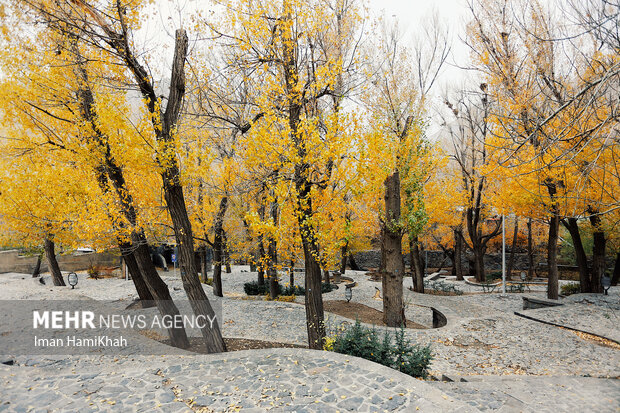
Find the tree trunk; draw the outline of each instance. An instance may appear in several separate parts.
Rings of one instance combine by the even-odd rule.
[[[409,236],[410,255],[410,259],[412,271],[413,287],[414,291],[420,293],[424,293],[424,270],[421,259],[420,254],[418,237],[413,237]]]
[[[330,274],[329,270],[325,269],[323,269],[323,283],[327,284],[330,283]]]
[[[463,274],[462,263],[461,258],[462,260],[463,246],[463,237],[462,233],[460,229],[455,229],[454,232],[455,241],[454,256],[454,264],[456,279],[460,281],[464,280]]]
[[[278,290],[277,265],[278,260],[277,249],[277,242],[274,236],[269,237],[268,252],[268,256],[269,264],[268,268],[269,284],[270,298],[275,299],[278,295],[279,291]],[[274,193],[272,191],[271,196],[274,198],[270,209],[271,219],[275,227],[278,220],[278,203]]]
[[[37,259],[37,261],[33,270],[32,275],[33,278],[38,277],[40,274],[41,265],[42,261],[42,255],[44,254],[38,254]]]
[[[126,267],[130,275],[137,292],[140,300],[142,303],[142,308],[147,308],[152,307],[156,304],[153,302],[154,298],[150,291],[137,263],[134,252],[128,252],[123,257]],[[131,251],[131,243],[125,243],[124,248],[120,248],[121,254],[125,251]]]
[[[262,233],[259,237],[259,258],[257,263],[258,275],[257,273],[258,278],[257,281],[259,286],[263,286],[265,282],[265,251]]]
[[[587,257],[582,241],[577,219],[572,217],[562,221],[564,225],[570,233],[574,248],[577,266],[578,266],[580,282],[580,291],[583,293],[591,292],[590,277],[588,266]]]
[[[394,327],[399,327],[404,324],[403,287],[404,264],[402,253],[402,235],[400,225],[400,178],[398,170],[389,175],[384,182],[385,188],[385,219],[382,230],[382,243],[385,253],[385,263],[386,271],[382,276],[384,322],[387,326]]]
[[[558,280],[559,278],[557,262],[558,249],[557,246],[559,235],[559,224],[560,220],[556,210],[554,214],[551,218],[549,225],[549,231],[547,251],[548,257],[548,287],[547,296],[548,298],[557,300],[559,292],[558,289]]]
[[[213,264],[213,284],[212,282],[214,296],[223,297],[222,280],[221,273],[222,275],[223,248],[222,235],[222,231],[216,229],[216,232],[214,236],[213,251],[214,255]]]
[[[226,233],[223,229],[222,232],[222,254],[225,266],[226,272],[228,274],[232,273],[230,256],[230,252],[228,246],[228,242]]]
[[[528,228],[528,279],[534,278],[535,272],[534,256],[533,243],[532,222],[532,218],[528,218],[527,226]]]
[[[484,264],[484,260],[485,250],[484,246],[480,245],[475,245],[473,249],[473,260],[475,277],[477,282],[482,283],[486,282],[486,278]]]
[[[601,282],[601,278],[605,275],[606,269],[605,257],[606,251],[606,241],[605,234],[601,227],[600,217],[596,213],[596,211],[589,210],[591,214],[590,221],[593,228],[593,261],[590,282],[591,292],[596,293],[603,293],[604,291]]]
[[[620,252],[618,252],[616,256],[616,259],[611,283],[613,286],[617,286],[619,281],[620,281]]]
[[[201,254],[202,274],[202,282],[205,283],[209,281],[209,261],[208,257],[209,253],[207,249],[208,247],[204,244],[200,250]]]
[[[289,285],[292,287],[294,287],[295,280],[294,269],[295,262],[292,260],[290,261],[289,276]]]
[[[514,267],[515,255],[518,239],[518,217],[515,217],[515,222],[514,226],[513,239],[511,246],[511,251],[507,267],[506,275],[508,281],[511,279],[512,273]]]
[[[341,257],[340,272],[343,276],[345,274],[347,261],[348,253],[348,242],[346,242],[341,248]]]
[[[54,286],[66,286],[55,255],[55,247],[54,243],[50,237],[46,237],[44,242],[44,246],[45,254],[47,259],[49,270],[52,276]]]
[[[167,168],[163,174],[164,190],[164,195],[169,212],[172,219],[176,239],[179,250],[181,269],[181,276],[185,290],[191,306],[196,316],[202,316],[209,321],[214,320],[212,329],[208,323],[201,331],[205,341],[207,352],[214,353],[227,351],[215,313],[203,289],[198,277],[194,251],[192,229],[185,204],[182,187],[179,181],[179,173],[177,168]]]
[[[214,241],[213,246],[214,258],[213,263],[214,267],[213,272],[213,291],[215,296],[223,297],[222,278],[221,279],[222,271],[222,266],[224,259],[224,253],[225,245],[223,223],[228,204],[228,197],[224,195],[220,201],[213,228],[214,230]]]

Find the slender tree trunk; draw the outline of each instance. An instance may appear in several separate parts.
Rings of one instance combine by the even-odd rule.
[[[461,258],[462,260],[463,246],[463,237],[462,233],[460,229],[455,229],[454,232],[455,243],[454,256],[454,264],[456,279],[460,281],[464,280],[463,274],[462,263]]]
[[[590,221],[593,228],[593,261],[590,282],[590,288],[593,293],[603,293],[604,291],[601,282],[601,278],[605,275],[606,267],[605,259],[606,251],[606,242],[605,233],[602,229],[599,215],[597,215],[595,211],[590,210]]]
[[[515,217],[515,221],[513,235],[513,240],[511,246],[511,251],[507,268],[506,275],[508,280],[510,280],[514,266],[515,256],[517,246],[518,238],[518,217]]]
[[[582,241],[577,219],[572,217],[561,221],[570,233],[574,248],[577,266],[578,266],[580,282],[580,291],[583,293],[591,292],[590,277],[586,253]]]
[[[556,213],[551,217],[549,225],[549,233],[547,250],[548,258],[548,286],[547,297],[550,299],[558,299],[559,294],[558,287],[558,280],[559,278],[557,262],[558,249],[557,246],[559,235],[559,217],[556,210]]]
[[[385,251],[386,263],[386,271],[382,279],[383,297],[383,305],[384,321],[387,326],[394,327],[399,327],[404,324],[403,287],[404,264],[402,253],[402,235],[400,227],[400,178],[398,170],[389,175],[384,182],[385,188],[385,220],[382,230],[382,243]]]
[[[348,253],[348,240],[341,248],[341,257],[340,272],[343,276],[345,274],[347,261]]]
[[[222,254],[224,261],[226,272],[228,274],[232,273],[231,265],[230,254],[226,232],[222,229]]]
[[[295,44],[297,35],[293,32],[292,13],[292,5],[285,0],[282,21],[282,64],[284,75],[287,95],[288,119],[291,143],[295,149],[298,160],[295,165],[293,179],[297,195],[297,218],[304,252],[305,268],[305,282],[306,292],[305,297],[306,319],[309,349],[323,349],[325,335],[324,314],[321,286],[321,270],[318,259],[320,251],[314,228],[311,222],[314,214],[312,203],[312,179],[310,175],[310,167],[306,145],[301,128],[302,102],[303,98],[300,93],[300,80]]]
[[[38,254],[37,259],[37,261],[33,270],[32,275],[33,278],[38,277],[40,274],[41,265],[42,261],[42,255],[44,254]]]
[[[202,277],[202,282],[207,284],[208,280],[208,249],[207,245],[203,245],[200,251],[201,251],[201,259],[202,271],[201,269]]]
[[[132,252],[131,244],[125,242],[122,247],[119,248],[122,254],[124,250],[127,254],[122,256],[137,292],[143,308],[153,307],[155,305],[153,296],[142,274],[138,265],[133,250]]]
[[[222,270],[223,252],[222,232],[216,229],[216,232],[214,236],[213,251],[214,255],[213,266],[213,289],[214,295],[219,297],[223,297],[222,284]]]
[[[323,269],[323,283],[327,284],[330,283],[330,274],[329,270],[325,269]]]
[[[612,282],[611,282],[613,286],[617,286],[619,281],[620,281],[620,252],[617,252],[616,257],[613,275],[612,278]]]
[[[55,255],[55,247],[54,243],[50,237],[46,237],[44,242],[44,246],[45,254],[47,259],[49,270],[52,276],[54,286],[66,286]]]
[[[269,263],[268,270],[269,284],[270,298],[275,299],[278,295],[279,291],[278,290],[277,265],[278,260],[277,251],[277,243],[276,238],[272,236],[269,240],[268,249],[268,257]],[[271,218],[275,226],[278,221],[278,206],[277,201],[274,197],[271,207]]]
[[[213,263],[214,267],[213,272],[213,291],[215,296],[223,297],[222,278],[222,266],[224,259],[224,234],[223,223],[228,204],[228,196],[223,196],[220,201],[213,228],[214,228],[214,241],[213,246],[214,258]]]
[[[473,259],[474,269],[476,281],[482,283],[486,281],[486,277],[484,265],[484,260],[485,250],[484,246],[480,245],[475,245],[473,248]]]
[[[424,293],[424,270],[420,254],[418,237],[413,237],[409,236],[410,255],[410,259],[412,271],[413,285],[414,291],[420,293]]]
[[[294,269],[295,262],[292,260],[290,261],[289,276],[289,285],[292,287],[294,287],[295,280]]]
[[[259,286],[263,286],[265,283],[265,251],[262,233],[259,237],[259,257],[257,265],[258,269],[258,277],[257,281]]]
[[[528,279],[534,278],[535,272],[534,254],[533,245],[532,221],[532,218],[528,218],[527,224],[528,230]]]
[[[197,274],[197,266],[195,260],[192,230],[184,199],[182,186],[180,185],[178,170],[173,172],[168,168],[164,174],[164,197],[172,220],[180,256],[181,274],[183,285],[192,308],[196,316],[202,316],[209,320],[214,320],[211,328],[208,322],[201,331],[205,340],[206,348],[209,353],[214,353],[227,351],[215,313],[203,289]]]

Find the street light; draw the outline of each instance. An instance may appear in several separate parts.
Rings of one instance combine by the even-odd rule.
[[[611,286],[611,278],[606,274],[601,277],[601,286],[603,287],[605,296],[606,295],[608,295],[608,291]]]
[[[68,274],[68,282],[72,287],[73,290],[76,284],[77,286],[78,281],[78,277],[76,273],[74,272],[72,272]]]
[[[356,284],[354,283],[349,283],[345,285],[345,297],[348,303],[352,298],[352,287]]]

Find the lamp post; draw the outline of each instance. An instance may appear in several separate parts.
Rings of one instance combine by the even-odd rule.
[[[74,272],[72,272],[68,274],[68,282],[71,286],[73,290],[76,284],[77,286],[78,281],[78,277],[76,273]]]
[[[345,297],[348,303],[352,298],[352,287],[356,284],[352,283],[349,283],[345,285]]]
[[[608,295],[608,291],[611,286],[611,278],[606,274],[601,277],[601,286],[603,287],[604,291],[604,295]]]

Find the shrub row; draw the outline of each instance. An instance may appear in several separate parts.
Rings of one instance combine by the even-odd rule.
[[[269,283],[267,279],[263,285],[259,285],[257,281],[252,281],[244,284],[244,292],[248,295],[262,295],[269,294]],[[277,295],[281,295],[290,296],[294,295],[299,296],[305,296],[305,288],[301,286],[288,286],[283,287],[277,282]],[[331,284],[327,283],[322,283],[321,289],[322,293],[330,292],[337,287]]]
[[[413,344],[406,338],[404,327],[396,331],[393,336],[386,330],[381,340],[375,328],[363,327],[358,319],[353,326],[332,337],[327,337],[325,349],[340,353],[363,358],[389,367],[414,377],[420,377],[425,378],[428,374],[428,370],[432,357],[430,346],[421,346],[417,344]]]

